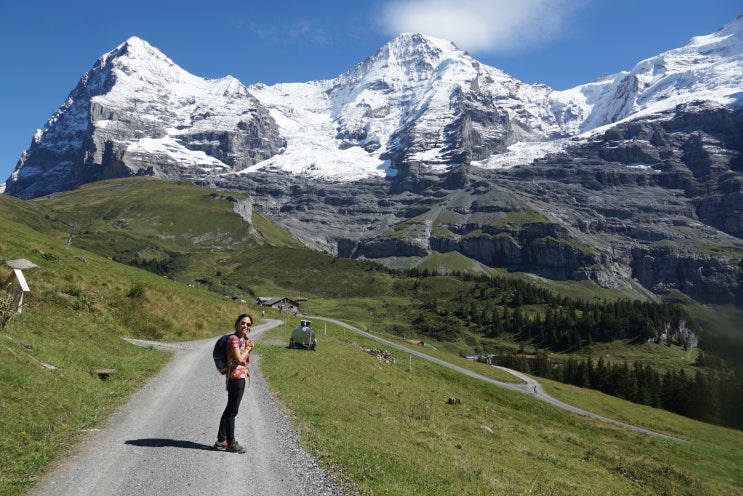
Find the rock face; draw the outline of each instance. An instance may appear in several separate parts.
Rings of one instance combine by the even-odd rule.
[[[738,19],[712,35],[692,39],[688,44],[639,63],[634,69],[559,93],[543,85],[529,85],[477,61],[448,42],[414,34],[401,35],[344,74],[332,80],[245,87],[232,77],[209,81],[188,74],[147,43],[134,37],[100,59],[36,137],[8,182],[6,192],[27,199],[104,178],[146,174],[250,193],[253,204],[239,206],[248,217],[253,209],[283,225],[307,246],[343,257],[372,259],[396,269],[411,268],[430,258],[469,260],[469,270],[497,267],[558,280],[589,280],[633,294],[662,295],[676,289],[700,301],[743,303],[743,87],[743,19]]]
[[[422,174],[415,190],[396,191],[400,186],[384,180],[336,184],[258,173],[246,178],[232,176],[217,182],[222,187],[249,191],[266,215],[292,230],[306,245],[344,257],[374,259],[396,269],[410,268],[434,253],[458,253],[484,266],[527,272],[555,280],[593,280],[601,285],[636,292],[644,289],[660,296],[676,289],[702,302],[743,303],[743,247],[739,223],[743,218],[742,176],[740,172],[742,111],[701,106],[619,124],[590,139],[573,141],[559,153],[544,156],[530,164],[499,170],[459,167],[463,184],[448,186],[450,172]]]

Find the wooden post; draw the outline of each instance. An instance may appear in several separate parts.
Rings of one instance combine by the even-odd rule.
[[[24,293],[31,291],[21,270],[17,268],[12,268],[13,272],[6,280],[3,284],[3,289],[11,295],[17,293],[18,301],[16,307],[16,312],[21,313],[23,305]],[[16,281],[20,290],[19,292],[17,288],[12,288]]]
[[[25,292],[30,292],[30,289],[21,270],[19,269],[13,269],[17,280],[21,288],[21,292],[17,306],[17,312],[21,313],[23,305],[23,301]]]

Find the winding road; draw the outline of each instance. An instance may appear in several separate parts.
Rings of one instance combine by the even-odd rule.
[[[368,338],[413,355],[466,375],[507,389],[534,396],[536,398],[573,413],[594,418],[598,420],[616,425],[635,431],[675,441],[685,442],[685,440],[602,416],[573,406],[563,402],[551,396],[544,391],[540,383],[525,374],[503,367],[498,368],[511,374],[522,380],[524,384],[503,382],[485,376],[443,360],[431,356],[424,353],[385,339],[337,320],[313,315],[313,319],[326,321],[343,327]]]

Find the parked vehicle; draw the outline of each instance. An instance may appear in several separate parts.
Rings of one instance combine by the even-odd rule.
[[[302,320],[299,326],[293,330],[289,341],[289,348],[315,350],[317,343],[315,332],[311,326],[311,321],[307,320]]]

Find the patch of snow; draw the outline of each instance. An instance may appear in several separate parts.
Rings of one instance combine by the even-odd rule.
[[[547,155],[562,151],[568,143],[568,139],[563,139],[547,142],[518,142],[508,147],[508,151],[500,154],[494,155],[482,161],[473,161],[472,164],[485,169],[505,169],[520,165],[527,165],[534,161]]]
[[[127,153],[143,153],[156,155],[161,154],[169,157],[176,162],[182,167],[189,167],[222,168],[229,171],[229,166],[217,159],[208,155],[202,151],[196,151],[187,149],[171,137],[165,137],[163,138],[142,138],[132,143],[127,149]]]
[[[653,164],[642,163],[640,162],[635,162],[637,163],[632,163],[626,166],[629,168],[647,171],[648,172],[660,173],[660,171],[655,170]]]

